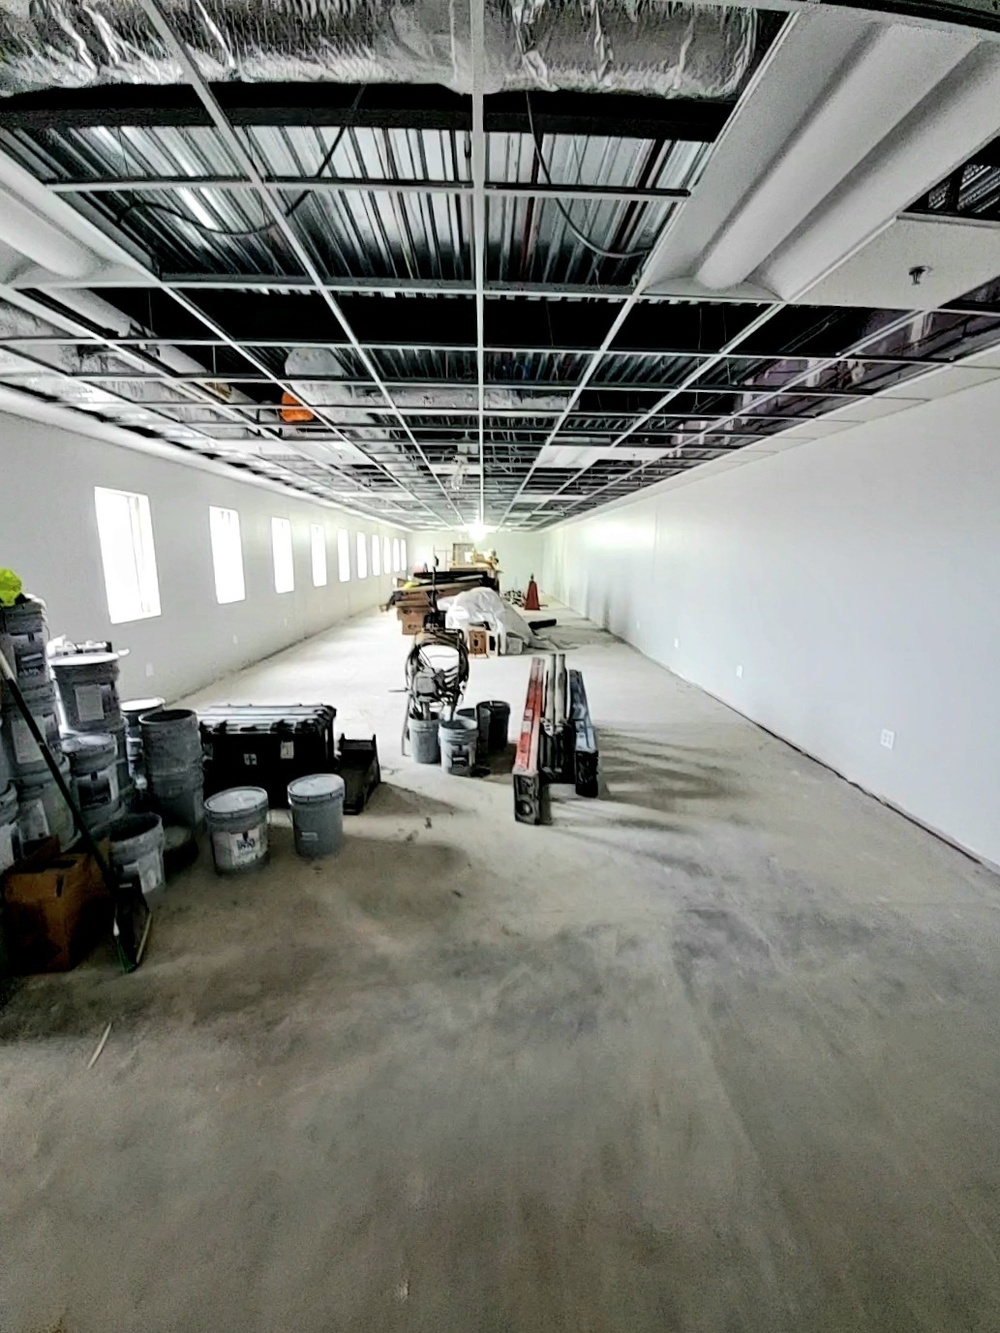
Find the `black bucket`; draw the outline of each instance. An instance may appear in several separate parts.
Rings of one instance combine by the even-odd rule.
[[[509,724],[511,708],[508,702],[492,700],[481,706],[489,710],[488,749],[490,753],[498,753],[504,750],[508,741]]]

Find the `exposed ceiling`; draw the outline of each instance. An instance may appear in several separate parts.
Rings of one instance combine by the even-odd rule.
[[[530,31],[521,5],[465,6],[448,72],[426,83],[438,67],[386,4],[387,36],[376,49],[371,5],[364,10],[369,50],[331,23],[323,49],[348,53],[320,82],[290,43],[315,39],[310,30],[237,29],[253,8],[121,0],[104,18],[131,27],[97,39],[87,23],[103,6],[52,0],[32,8],[36,30],[0,31],[0,406],[28,414],[40,398],[363,513],[414,527],[468,524],[537,528],[785,434],[787,443],[921,399],[928,376],[1000,342],[1000,49],[987,31],[923,26],[912,17],[813,4],[768,10],[618,4],[534,6]],[[398,82],[348,83],[352,69]]]

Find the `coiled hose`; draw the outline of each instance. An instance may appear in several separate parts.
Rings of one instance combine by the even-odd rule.
[[[421,632],[407,657],[405,667],[407,706],[401,742],[402,753],[407,754],[408,725],[411,718],[427,720],[436,713],[441,717],[450,719],[459,705],[469,678],[469,658],[463,632],[432,628]]]

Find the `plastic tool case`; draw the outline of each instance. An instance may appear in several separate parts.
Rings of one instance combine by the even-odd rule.
[[[205,761],[205,794],[209,795],[230,787],[252,785],[265,788],[271,807],[288,807],[287,786],[293,779],[315,773],[340,771],[335,751],[334,728],[336,709],[331,705],[244,705],[224,704],[198,711]]]

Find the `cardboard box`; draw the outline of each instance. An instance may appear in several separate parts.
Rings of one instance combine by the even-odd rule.
[[[416,611],[399,612],[398,617],[401,626],[401,630],[404,635],[415,635],[423,629],[424,621],[427,611],[422,610]]]
[[[88,854],[60,854],[51,841],[32,856],[10,869],[3,878],[4,917],[8,951],[12,968],[22,973],[71,970],[112,928],[112,904],[96,861]]]

